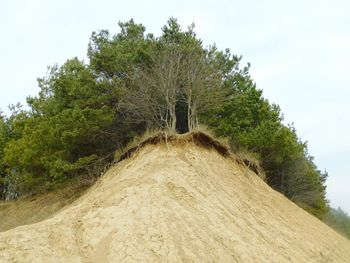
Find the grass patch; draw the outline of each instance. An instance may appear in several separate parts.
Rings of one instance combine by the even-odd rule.
[[[0,202],[0,232],[9,230],[18,226],[36,223],[51,217],[63,208],[75,201],[79,197],[95,182],[93,181],[89,181],[83,178],[78,178],[66,183],[59,189],[41,194],[30,196],[22,197],[18,199],[9,201],[4,201]]]

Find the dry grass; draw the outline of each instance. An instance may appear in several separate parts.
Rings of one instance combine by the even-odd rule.
[[[64,186],[66,187],[47,193],[29,197],[25,197],[15,200],[0,202],[0,232],[2,232],[14,228],[18,226],[36,223],[48,218],[54,215],[64,207],[70,204],[84,193],[87,187],[91,185],[91,182],[87,182],[81,179],[79,179]]]
[[[230,146],[229,139],[226,137],[220,137],[215,134],[210,128],[204,125],[199,125],[199,127],[193,132],[199,132],[205,134],[210,137],[214,139],[214,140],[219,142],[223,145],[225,145],[225,147],[230,148]]]
[[[148,132],[141,136],[136,138],[126,147],[122,150],[116,152],[115,157],[116,162],[123,160],[130,157],[146,145],[153,144],[158,144],[162,143],[169,144],[182,144],[190,142],[201,146],[207,148],[212,148],[224,156],[230,156],[231,154],[228,144],[223,140],[219,140],[213,137],[214,136],[206,132],[198,130],[194,131],[184,134],[178,134],[174,132],[170,131],[161,131],[157,130]]]
[[[257,155],[251,152],[244,150],[240,150],[242,151],[235,152],[236,158],[237,156],[237,161],[250,169],[259,176],[262,180],[266,181],[266,175],[262,167],[261,166],[260,161]]]
[[[157,136],[164,133],[168,135],[176,135],[175,131],[158,129],[156,130],[148,130],[143,134],[139,136],[135,136],[132,141],[128,143],[124,148],[118,149],[115,153],[114,158],[117,162],[121,160],[129,157],[130,156],[125,156],[127,152],[131,153],[132,149],[137,148],[144,142],[149,140],[149,139]]]
[[[229,143],[227,138],[224,138],[215,136],[213,132],[205,126],[201,126],[197,129],[185,134],[177,134],[176,132],[167,130],[160,130],[148,131],[141,136],[135,137],[133,141],[127,145],[124,149],[117,151],[115,155],[115,161],[118,162],[128,158],[145,146],[145,145],[152,144],[166,143],[175,144],[191,142],[206,148],[213,148],[219,153],[224,156],[231,156],[240,164],[248,168],[258,175],[261,179],[265,180],[266,176],[260,164],[260,161],[256,154],[246,151],[240,151],[233,154],[230,149]]]

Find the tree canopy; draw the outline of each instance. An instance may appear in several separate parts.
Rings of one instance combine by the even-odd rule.
[[[146,31],[146,27],[131,20],[119,23],[120,32],[112,36],[108,30],[93,32],[88,45],[88,64],[73,57],[61,66],[52,66],[45,77],[37,79],[40,91],[37,96],[27,98],[28,109],[14,107],[10,117],[0,116],[0,197],[5,198],[11,193],[15,196],[33,193],[54,187],[79,176],[96,176],[102,167],[112,160],[114,151],[123,147],[135,136],[143,133],[149,129],[168,129],[182,133],[196,129],[200,124],[207,125],[219,136],[228,137],[233,151],[245,150],[256,154],[267,175],[267,183],[304,208],[316,215],[320,216],[327,211],[327,202],[325,198],[325,182],[327,174],[319,171],[308,153],[306,144],[299,139],[293,126],[284,124],[280,108],[266,100],[249,75],[249,65],[240,66],[241,57],[232,54],[229,49],[221,51],[215,45],[205,46],[195,33],[193,24],[183,31],[175,18],[170,18],[158,38]]]

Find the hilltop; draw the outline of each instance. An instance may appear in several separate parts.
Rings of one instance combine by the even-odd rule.
[[[207,137],[192,136],[171,137],[157,136],[133,149],[121,158],[119,162],[112,166],[96,184],[77,200],[51,218],[35,224],[22,226],[0,233],[0,262],[134,262],[138,261],[151,262],[326,262],[350,262],[350,242],[317,219],[268,186],[256,173],[247,167],[233,155],[221,144]]]

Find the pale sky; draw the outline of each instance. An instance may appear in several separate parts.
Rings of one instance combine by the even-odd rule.
[[[350,97],[350,75],[348,71],[350,60],[350,2],[338,0],[292,0],[200,1],[149,1],[67,0],[2,0],[0,4],[0,109],[7,113],[7,106],[19,101],[23,103],[28,95],[36,95],[39,91],[36,79],[45,75],[47,67],[56,63],[62,65],[66,60],[75,56],[86,61],[87,42],[93,30],[108,29],[113,33],[117,33],[117,21],[126,21],[132,18],[146,26],[148,32],[160,35],[160,29],[172,15],[176,17],[184,28],[194,22],[199,37],[207,44],[216,43],[220,49],[229,48],[234,54],[243,55],[244,62],[251,62],[251,75],[267,99],[280,105],[285,117],[285,122],[294,124],[301,139],[308,142],[309,150],[320,170],[326,169],[329,173],[327,184],[327,196],[333,207],[341,207],[350,214],[350,178],[347,167],[350,163],[350,107],[348,101]]]

